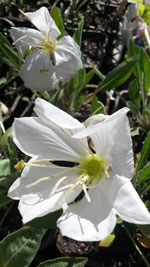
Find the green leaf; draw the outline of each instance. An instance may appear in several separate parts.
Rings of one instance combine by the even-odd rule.
[[[58,104],[58,103],[63,96],[64,94],[64,90],[63,89],[56,91],[55,95],[54,93],[50,100],[50,102],[54,105]]]
[[[37,218],[29,222],[28,225],[30,225],[32,227],[44,229],[50,229],[56,227],[56,223],[58,219],[61,215],[62,213],[62,209],[58,210],[54,212],[50,213],[49,214],[39,218]]]
[[[82,70],[81,68],[78,72],[78,87],[79,87],[78,91],[80,91],[80,88],[83,88],[84,86],[85,81],[86,77],[86,72],[84,67]]]
[[[11,127],[6,130],[6,131],[3,135],[1,141],[1,146],[7,146],[8,144],[8,139],[12,134],[12,127]]]
[[[104,106],[99,100],[96,95],[93,95],[93,97],[91,107],[91,115],[93,115],[103,113],[104,115]]]
[[[128,50],[128,55],[129,57],[138,56],[138,59],[140,54],[140,50],[141,48],[139,46],[138,47],[132,39],[130,42],[129,52]],[[138,80],[139,80],[139,84],[141,84],[142,78],[142,72],[140,66],[139,60],[137,60],[137,62],[135,66],[135,70],[134,68],[133,73]]]
[[[150,164],[148,163],[139,173],[137,178],[138,182],[143,183],[145,182],[148,177],[150,180]]]
[[[12,67],[18,70],[20,69],[22,64],[22,60],[17,54],[11,47],[7,39],[0,33],[0,55],[2,60],[11,67]]]
[[[150,133],[149,131],[146,138],[145,138],[141,153],[140,160],[139,159],[138,165],[136,171],[137,172],[143,168],[143,167],[146,163],[148,159],[148,157],[150,153]]]
[[[39,267],[84,267],[87,261],[87,259],[85,258],[79,257],[81,258],[73,257],[61,257],[63,258],[59,258],[51,260],[46,261],[42,263],[40,263]]]
[[[81,46],[82,34],[84,22],[84,19],[82,19],[79,24],[78,27],[73,36],[73,38],[78,45]]]
[[[137,114],[139,110],[137,106],[131,101],[127,101],[127,106],[130,110],[131,112],[137,115]]]
[[[45,230],[34,229],[34,228],[29,227],[25,227],[9,235],[4,239],[0,242],[0,266],[7,267],[28,267],[32,261],[39,248],[41,240],[45,233]]]
[[[138,58],[139,57],[135,56],[128,59],[120,64],[114,69],[110,72],[108,74],[105,79],[101,82],[99,86],[95,92],[96,93],[100,91],[110,90],[114,88],[119,86],[125,82],[130,76],[132,74],[135,67],[136,61],[137,63]]]
[[[61,39],[64,35],[64,28],[62,19],[60,9],[56,7],[53,7],[51,10],[51,16],[54,20],[57,26],[61,33],[57,38],[57,40]]]
[[[139,57],[140,67],[141,69],[144,77],[143,78],[143,87],[148,94],[150,91],[150,74],[149,76],[150,70],[150,61],[149,57],[144,49],[142,48],[140,52],[140,59]]]
[[[140,47],[136,45],[134,41],[132,40],[131,39],[129,48],[128,52],[128,56],[131,57],[140,55]]]
[[[7,194],[0,194],[0,208],[1,208],[5,205],[11,202],[12,200],[5,195]]]
[[[150,224],[146,224],[148,225],[138,225],[138,227],[142,233],[143,234],[146,236],[149,236],[150,238]]]
[[[89,71],[87,74],[86,72],[86,76],[83,84],[83,88],[85,88],[85,87],[90,81],[93,77],[95,73],[95,72],[96,71],[93,70]]]
[[[140,94],[140,90],[139,88],[136,80],[133,80],[130,84],[128,90],[129,98],[131,99],[132,103],[134,103],[139,109],[140,107],[140,103],[141,99]]]
[[[11,174],[11,164],[9,159],[2,159],[4,160],[0,160],[0,177],[2,177],[7,176]]]

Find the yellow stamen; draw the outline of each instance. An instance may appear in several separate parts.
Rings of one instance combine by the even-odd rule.
[[[25,164],[23,160],[21,160],[15,165],[14,166],[15,169],[20,171],[21,170],[24,168]]]

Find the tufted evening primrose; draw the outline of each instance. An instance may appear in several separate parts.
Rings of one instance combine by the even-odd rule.
[[[9,190],[8,196],[13,199],[19,200],[19,210],[23,218],[24,224],[35,218],[43,216],[58,209],[63,208],[63,214],[59,219],[57,224],[63,235],[67,236],[76,240],[85,241],[91,241],[102,240],[112,232],[116,224],[116,216],[118,215],[125,221],[138,224],[150,224],[150,214],[136,192],[131,182],[133,174],[133,159],[132,144],[128,119],[126,115],[128,109],[124,108],[108,117],[102,122],[90,125],[86,128],[77,120],[73,118],[68,114],[44,100],[37,98],[35,102],[35,106],[34,110],[38,117],[30,117],[15,119],[13,126],[13,139],[19,149],[31,158],[27,163],[22,161],[15,166],[18,169],[23,168],[21,175],[12,185]],[[74,204],[67,205],[74,200],[83,191],[83,198]],[[89,136],[92,140],[91,145],[88,144]],[[68,161],[70,167],[66,167],[67,165],[63,163]]]
[[[49,90],[54,89],[61,83],[65,83],[75,75],[78,70],[84,68],[81,59],[81,54],[79,46],[75,42],[69,35],[66,36],[57,41],[57,38],[60,34],[60,32],[46,7],[43,7],[38,10],[34,12],[23,13],[31,23],[38,29],[26,28],[20,28],[12,27],[10,31],[12,38],[17,49],[19,53],[23,58],[27,51],[31,52],[26,56],[20,72],[20,75],[24,82],[26,87],[38,90]]]

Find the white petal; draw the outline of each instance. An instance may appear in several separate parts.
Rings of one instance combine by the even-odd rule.
[[[28,167],[30,166],[25,167],[22,173],[20,178],[12,185],[8,192],[8,196],[14,199],[20,199],[19,205],[19,209],[21,214],[23,218],[23,222],[25,223],[35,218],[43,216],[49,213],[59,209],[62,207],[62,203],[56,204],[66,191],[68,189],[63,189],[59,192],[57,192],[52,196],[50,198],[50,193],[53,188],[58,181],[65,175],[68,177],[66,180],[61,183],[60,187],[70,184],[74,181],[78,174],[75,170],[68,168],[56,166],[50,163],[47,163],[47,167]],[[72,201],[77,197],[81,190],[81,187],[76,190],[71,192],[71,194],[64,200],[68,203]],[[42,178],[48,177],[51,174],[51,178],[42,181]],[[32,159],[30,163],[34,160]]]
[[[112,172],[110,172],[110,177],[106,178],[99,182],[97,187],[89,189],[88,193],[91,199],[91,203],[87,203],[85,196],[81,201],[76,204],[69,206],[68,211],[65,211],[63,215],[58,219],[58,225],[63,235],[67,236],[76,240],[85,241],[95,241],[104,239],[108,235],[112,232],[115,226],[116,222],[116,213],[124,220],[128,222],[139,224],[150,224],[150,214],[136,192],[129,179],[126,179],[126,177],[116,175]]]
[[[62,235],[79,241],[90,241],[88,242],[99,241],[105,239],[113,230],[116,224],[116,216],[113,210],[112,209],[110,213],[101,223],[97,224],[83,217],[78,216],[78,214],[67,212],[59,218],[57,225],[60,229]]]
[[[56,77],[55,72],[55,70],[52,64],[51,65],[50,56],[48,52],[41,51],[43,52],[33,52],[29,55],[26,57],[25,62],[22,67],[20,73],[20,75],[24,82],[26,87],[31,89],[40,90],[51,90],[57,87],[59,81]]]
[[[120,175],[123,175],[131,179],[133,175],[134,165],[133,156],[132,143],[129,124],[128,119],[126,115],[127,109],[122,109],[107,118],[102,122],[98,124],[89,126],[89,127],[84,129],[80,132],[78,132],[72,137],[77,138],[81,138],[89,135],[92,139],[94,143],[96,152],[97,154],[102,155],[110,160],[111,166],[116,173]]]
[[[129,180],[128,182],[124,184],[125,185],[121,187],[115,198],[114,207],[115,208],[118,215],[124,220],[131,223],[138,224],[150,224],[150,214],[144,204],[135,190],[133,186]]]
[[[81,59],[81,55],[80,48],[70,36],[66,36],[64,37],[58,41],[55,51],[56,69],[56,76],[63,82],[65,82],[72,78],[77,72],[79,70],[83,68],[83,64]]]
[[[96,115],[91,116],[87,119],[85,120],[84,124],[87,128],[89,125],[94,125],[98,123],[103,122],[107,117],[108,119],[109,115],[100,114],[96,114]]]
[[[35,155],[44,155],[44,157],[56,160],[66,160],[76,162],[78,162],[81,157],[87,156],[88,152],[87,147],[83,141],[79,140],[74,140],[67,132],[60,128],[49,122],[49,125],[44,123],[38,118],[22,118],[20,119],[15,119],[13,126],[13,135],[14,141],[20,150],[31,157]]]
[[[122,116],[114,121],[114,125],[112,125],[112,138],[111,151],[110,149],[111,155],[111,161],[112,167],[115,172],[120,175],[123,175],[129,178],[132,178],[134,170],[134,163],[133,156],[132,143],[129,122],[127,117],[126,114],[122,114]]]
[[[18,28],[12,27],[10,31],[10,34],[14,42],[16,42],[15,45],[19,53],[22,57],[24,57],[24,53],[30,46],[35,47],[41,45],[41,43],[44,38],[43,34],[40,32],[36,30],[27,28]]]
[[[112,232],[115,226],[116,222],[116,214],[112,206],[110,193],[108,196],[107,194],[107,190],[109,183],[107,186],[105,182],[100,184],[94,188],[89,190],[88,193],[92,202],[88,203],[85,197],[80,201],[75,204],[68,207],[68,211],[63,214],[59,219],[57,224],[61,231],[62,235],[64,235],[79,241],[95,241],[102,240]]]
[[[48,123],[51,121],[52,122],[60,126],[60,127],[72,129],[77,128],[84,128],[84,127],[78,120],[73,118],[72,116],[60,109],[46,101],[42,99],[38,98],[37,98],[35,102],[34,112],[35,110],[35,112],[40,118]]]
[[[58,35],[59,37],[60,33],[60,32],[56,25],[54,21],[51,17],[47,8],[45,7],[41,7],[40,9],[34,12],[23,13],[31,22],[34,26],[51,39],[51,41],[55,41]]]
[[[90,125],[86,128],[84,129],[80,132],[77,133],[72,137],[77,138],[81,138],[85,137],[90,136],[94,133],[98,131],[99,127],[99,124],[93,124],[91,125]],[[108,123],[108,122],[116,119],[120,117],[121,116],[123,115],[121,114],[125,114],[127,113],[129,109],[127,108],[123,108],[119,110],[111,115],[108,115],[106,116],[104,121],[102,122],[104,123]]]
[[[43,165],[41,164],[47,165],[47,167],[33,166],[25,166],[21,174],[21,177],[16,180],[10,187],[7,195],[13,199],[20,199],[22,195],[33,194],[40,192],[39,193],[39,194],[44,195],[48,194],[47,197],[52,189],[56,183],[60,178],[62,173],[63,176],[68,173],[70,169],[66,167],[60,167],[53,164],[49,162],[39,162],[37,163]],[[36,156],[29,160],[29,163],[33,163],[36,160],[38,160],[42,158]],[[47,176],[52,176],[52,178],[46,179],[40,182],[36,183],[39,179],[45,177],[49,177]]]

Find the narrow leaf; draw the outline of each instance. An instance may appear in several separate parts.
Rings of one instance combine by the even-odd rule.
[[[57,40],[61,39],[64,35],[64,30],[63,21],[61,15],[60,9],[56,7],[53,7],[51,10],[51,16],[54,20],[57,26],[61,33],[58,37]]]
[[[136,63],[138,59],[138,57],[136,56],[133,57],[128,59],[120,64],[114,69],[110,72],[108,74],[106,77],[100,84],[96,91],[96,93],[103,90],[110,90],[121,85],[122,84],[129,78],[133,71],[135,67]]]
[[[139,59],[139,57],[141,48],[135,44],[135,43],[132,39],[130,42],[129,52],[128,50],[128,55],[129,57],[138,56]],[[137,60],[137,62],[135,66],[135,70],[134,68],[133,73],[138,80],[139,80],[139,84],[141,84],[142,76],[142,72],[140,66],[139,60]]]
[[[8,144],[8,139],[11,135],[12,137],[12,127],[11,127],[7,129],[5,133],[4,133],[2,137],[1,144],[3,146],[7,146]]]
[[[83,88],[85,83],[86,73],[85,68],[81,69],[78,71],[78,86],[79,88]]]
[[[140,57],[139,60],[141,69],[143,73],[144,78],[143,81],[143,87],[148,94],[150,91],[150,74],[149,76],[150,70],[150,61],[149,57],[144,49],[141,49],[140,53]]]
[[[1,58],[5,63],[14,68],[19,69],[20,69],[20,68],[22,64],[22,60],[17,54],[11,47],[7,39],[0,33],[0,52]]]
[[[34,229],[34,228],[29,227],[25,227],[9,235],[4,239],[0,242],[0,266],[7,267],[20,267],[18,266],[24,267],[28,267],[32,261],[36,253],[39,248],[41,240],[45,233],[45,230]]]
[[[96,71],[92,70],[87,73],[86,74],[86,75],[84,82],[83,87],[84,89],[86,85],[90,82],[93,77],[95,73],[95,72]]]
[[[73,36],[73,38],[78,45],[81,46],[82,34],[83,28],[84,20],[82,19],[78,26],[78,27]]]
[[[91,107],[91,115],[93,115],[103,113],[104,115],[104,106],[99,100],[96,95],[93,95],[93,97]]]
[[[150,164],[148,163],[139,173],[137,178],[138,182],[143,183],[145,182],[148,177],[150,180]]]
[[[136,171],[137,172],[145,165],[148,159],[148,157],[150,153],[150,132],[148,132],[147,136],[144,142],[141,153],[140,159],[138,163],[138,165]]]
[[[52,259],[54,260],[49,260],[40,264],[39,267],[84,267],[87,261],[87,259],[85,258],[79,257],[81,258],[73,257],[61,257],[63,258]]]
[[[133,104],[134,103],[139,109],[140,107],[140,103],[141,99],[140,94],[140,90],[139,88],[136,80],[133,80],[130,84],[128,90],[129,97]]]

